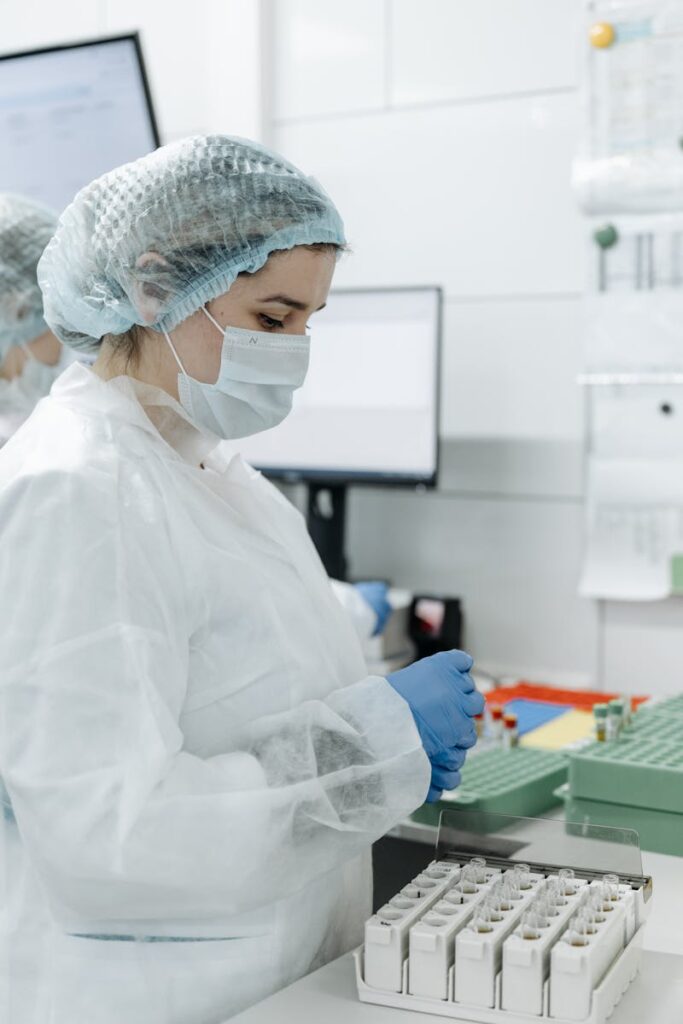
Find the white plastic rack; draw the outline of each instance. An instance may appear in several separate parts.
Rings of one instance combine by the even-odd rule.
[[[637,875],[618,879],[616,875],[538,865],[512,865],[508,862],[458,856],[457,861],[444,858],[434,862],[366,923],[366,944],[355,953],[358,990],[361,1001],[483,1024],[530,1024],[539,1022],[605,1024],[637,972],[652,880]]]

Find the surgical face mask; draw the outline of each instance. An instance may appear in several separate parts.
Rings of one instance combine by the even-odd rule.
[[[47,365],[36,359],[26,344],[20,345],[27,357],[23,367],[19,375],[9,380],[0,379],[0,403],[1,407],[26,408],[30,411],[40,398],[48,394],[54,381],[63,369],[59,361],[56,365]]]
[[[224,336],[218,378],[213,384],[200,382],[187,374],[167,332],[163,332],[179,367],[178,391],[181,404],[195,424],[203,427],[220,437],[230,440],[248,436],[271,428],[279,424],[291,411],[293,394],[304,382],[310,358],[310,336],[274,334],[231,327],[222,328],[204,307],[203,312]]]

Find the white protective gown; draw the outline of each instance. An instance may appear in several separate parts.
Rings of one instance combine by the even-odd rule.
[[[216,1024],[361,941],[363,919],[370,913],[370,843],[423,802],[431,772],[408,706],[382,678],[367,677],[354,629],[336,600],[298,513],[264,479],[235,457],[227,463],[168,396],[121,378],[106,384],[83,365],[71,366],[0,455],[0,770],[9,797],[0,844],[0,1021],[15,1024]]]

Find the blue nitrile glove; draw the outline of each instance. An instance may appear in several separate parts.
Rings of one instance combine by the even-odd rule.
[[[356,589],[376,614],[376,626],[372,636],[381,635],[393,610],[388,598],[389,585],[380,581],[366,581],[355,584]]]
[[[439,799],[442,789],[454,789],[460,782],[459,769],[464,761],[466,750],[476,744],[476,731],[472,718],[483,712],[485,702],[468,673],[473,664],[472,658],[464,652],[453,650],[426,658],[387,677],[389,683],[409,704],[417,726],[423,746],[432,766],[432,779],[427,799],[431,802]]]

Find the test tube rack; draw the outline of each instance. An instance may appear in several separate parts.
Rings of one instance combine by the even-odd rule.
[[[437,825],[443,807],[466,807],[472,810],[521,816],[537,816],[558,802],[554,791],[567,780],[568,763],[565,754],[539,749],[518,747],[507,750],[495,748],[471,753],[461,771],[462,782],[455,790],[444,794],[439,804],[425,805],[412,815],[413,820],[423,824]]]
[[[607,887],[600,873],[577,869],[571,873],[549,864],[528,864],[526,890],[505,889],[506,881],[516,870],[507,859],[476,859],[480,879],[473,892],[463,892],[463,878],[472,876],[470,855],[454,853],[433,863],[366,923],[365,945],[354,952],[359,999],[364,1002],[482,1024],[530,1024],[539,1022],[605,1024],[639,969],[643,932],[653,890],[650,877],[624,875]],[[513,892],[513,902],[482,926],[485,916],[476,908],[497,906],[491,895],[495,890]],[[537,933],[530,935],[526,923],[536,905],[552,907]],[[582,907],[596,907],[600,912],[584,919]],[[430,879],[429,896],[418,883]]]

